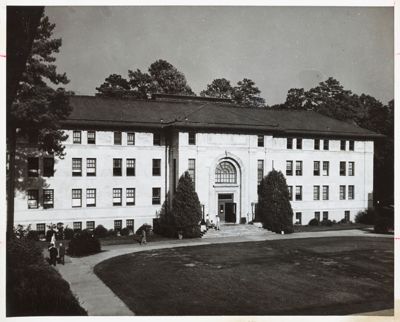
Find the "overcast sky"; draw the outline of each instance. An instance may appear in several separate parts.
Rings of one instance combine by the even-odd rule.
[[[365,93],[373,96],[385,103],[394,97],[393,22],[393,8],[263,7],[47,7],[46,12],[52,22],[56,23],[55,37],[62,37],[63,44],[57,57],[58,70],[66,73],[71,81],[67,88],[78,94],[94,94],[96,89],[109,74],[116,73],[126,77],[128,69],[140,69],[145,72],[156,59],[165,59],[185,74],[189,84],[197,94],[216,78],[226,78],[234,84],[245,77],[254,80],[269,105],[284,102],[288,89],[295,87],[311,88],[331,76],[340,81],[344,87],[358,94]]]

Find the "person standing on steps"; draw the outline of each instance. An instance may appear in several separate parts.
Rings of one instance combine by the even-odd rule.
[[[220,219],[219,214],[217,214],[216,219],[216,229],[219,230],[220,230]]]

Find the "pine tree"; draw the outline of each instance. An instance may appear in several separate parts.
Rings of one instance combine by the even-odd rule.
[[[293,211],[289,199],[289,194],[288,189],[284,175],[280,171],[272,170],[267,176],[262,179],[261,184],[257,209],[258,215],[262,220],[264,228],[278,233],[282,231],[289,233],[293,232]]]
[[[200,202],[197,194],[194,189],[192,180],[188,172],[186,172],[180,177],[177,188],[172,201],[172,207],[171,212],[173,224],[177,230],[183,231],[184,237],[200,237],[200,228],[199,224],[202,218],[202,214]]]

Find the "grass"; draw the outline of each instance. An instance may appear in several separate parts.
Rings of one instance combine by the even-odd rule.
[[[141,237],[141,235],[139,235],[133,234],[135,235],[125,236],[110,236],[102,238],[99,238],[100,241],[102,246],[108,245],[129,244],[135,244],[140,243]],[[171,238],[164,237],[153,233],[146,237],[147,242],[151,242],[167,240],[171,240]]]
[[[102,262],[95,267],[95,272],[127,305],[137,315],[342,315],[393,308],[394,303],[393,240],[388,238],[350,237],[333,237],[224,244],[219,244],[148,251],[121,256]]]
[[[336,223],[331,226],[326,226],[322,225],[314,226],[307,225],[301,226],[294,225],[294,232],[305,232],[324,231],[344,230],[359,229],[363,230],[368,229],[373,229],[373,225],[362,224],[358,223],[350,223],[340,224]]]

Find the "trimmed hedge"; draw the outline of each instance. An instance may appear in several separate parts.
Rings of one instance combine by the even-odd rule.
[[[108,230],[102,225],[98,225],[94,230],[94,235],[99,238],[103,238],[107,236]]]
[[[74,236],[69,243],[68,250],[67,248],[67,253],[72,256],[83,256],[97,253],[101,251],[101,246],[99,240],[95,237],[93,233],[86,230],[76,232]]]
[[[62,279],[61,275],[44,260],[41,249],[36,246],[32,240],[12,238],[7,244],[7,261],[6,312],[8,317],[25,316],[58,316],[63,315],[68,316],[87,315],[87,312],[80,306],[78,301],[72,294],[68,283]]]
[[[310,220],[308,224],[310,226],[317,226],[319,225],[319,221],[316,219],[314,218]]]

